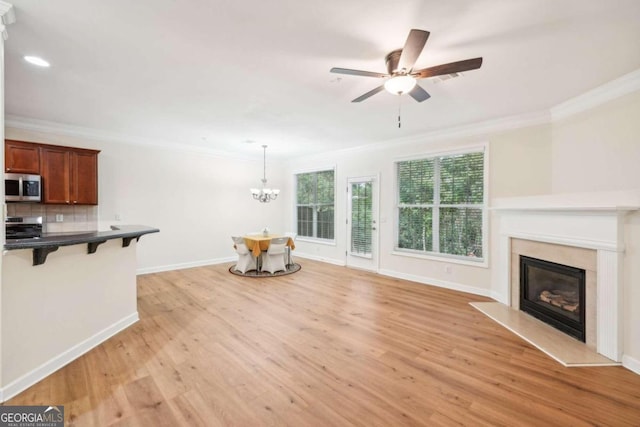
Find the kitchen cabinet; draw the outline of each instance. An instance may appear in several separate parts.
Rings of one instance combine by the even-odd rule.
[[[39,145],[20,141],[9,140],[5,140],[5,172],[16,173],[23,173],[36,175],[40,174],[40,156]]]
[[[40,172],[42,176],[43,196],[43,203],[50,204],[93,205],[98,204],[98,155],[99,151],[58,146],[40,145]]]
[[[98,178],[97,174],[98,166],[98,152],[83,150],[73,150],[70,155],[71,185],[71,200],[73,204],[81,204],[98,205]]]

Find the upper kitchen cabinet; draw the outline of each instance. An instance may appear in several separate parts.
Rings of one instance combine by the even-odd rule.
[[[40,156],[39,145],[20,141],[9,140],[5,140],[5,172],[15,173],[40,174]]]
[[[98,155],[99,151],[66,147],[41,145],[41,165],[40,172],[42,176],[43,196],[43,203],[51,204],[98,205]]]
[[[71,185],[71,199],[73,204],[77,204],[98,205],[98,152],[86,150],[73,150],[70,155]]]

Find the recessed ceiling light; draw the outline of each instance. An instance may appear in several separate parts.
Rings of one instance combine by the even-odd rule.
[[[36,65],[42,67],[48,67],[50,66],[49,62],[48,62],[43,59],[39,57],[33,56],[24,56],[24,59],[28,62],[34,65]]]

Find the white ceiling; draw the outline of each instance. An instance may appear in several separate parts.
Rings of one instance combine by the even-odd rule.
[[[9,38],[5,43],[5,102],[7,115],[92,129],[133,139],[192,145],[217,151],[261,157],[261,144],[269,144],[268,154],[280,157],[308,154],[414,136],[437,130],[504,117],[542,111],[609,81],[640,68],[640,0],[327,0],[319,1],[297,0],[240,1],[226,0],[56,0],[14,0],[16,22],[8,27]],[[415,69],[480,56],[485,59],[481,69],[441,83],[422,79],[421,84],[433,97],[420,104],[406,96],[401,98],[402,128],[397,129],[398,97],[382,92],[358,105],[349,101],[381,84],[377,79],[331,74],[331,66],[385,72],[384,56],[389,52],[402,47],[411,27],[432,32]],[[49,69],[36,68],[22,60],[23,55],[39,55],[52,63]]]

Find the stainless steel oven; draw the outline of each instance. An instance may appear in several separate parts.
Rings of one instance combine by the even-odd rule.
[[[41,202],[42,189],[41,184],[41,176],[35,175],[8,173],[5,173],[5,202]]]
[[[42,221],[42,217],[5,217],[6,235],[6,240],[19,239],[30,239],[42,237],[43,228]]]

